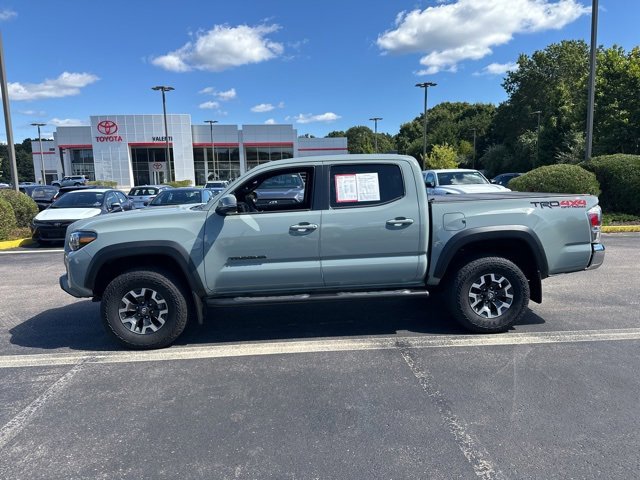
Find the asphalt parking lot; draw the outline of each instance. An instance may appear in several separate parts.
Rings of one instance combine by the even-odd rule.
[[[526,317],[507,334],[487,336],[468,335],[453,324],[436,299],[370,299],[301,304],[212,308],[205,326],[191,325],[174,347],[154,352],[127,352],[115,345],[99,324],[98,304],[70,297],[59,289],[57,279],[63,272],[62,252],[22,249],[0,255],[0,478],[23,479],[128,478],[285,479],[435,479],[466,478],[501,479],[636,478],[640,469],[640,233],[604,235],[607,252],[604,266],[597,270],[555,277],[544,280],[544,302],[532,305]]]

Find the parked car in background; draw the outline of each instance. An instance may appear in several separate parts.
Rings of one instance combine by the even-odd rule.
[[[107,188],[103,186],[87,185],[81,185],[77,186],[60,187],[52,200],[55,201],[67,193],[74,191],[81,190]]]
[[[183,187],[181,188],[173,188],[162,191],[148,204],[148,207],[152,207],[187,204],[206,204],[214,195],[209,189],[201,188]]]
[[[303,201],[305,193],[305,181],[299,173],[291,173],[276,176],[266,179],[256,186],[253,194],[255,197],[255,206],[260,209],[267,210],[271,208],[278,208],[283,205],[293,205],[298,204]]]
[[[505,192],[510,190],[500,185],[494,185],[483,175],[479,171],[471,169],[440,169],[423,171],[423,176],[428,195],[466,194],[477,193],[486,193]]]
[[[61,180],[52,181],[51,185],[61,187],[67,186],[71,186],[88,185],[88,178],[84,175],[75,175],[73,176],[66,176]]]
[[[204,188],[211,190],[214,194],[217,194],[221,192],[228,186],[229,182],[227,181],[210,181],[205,184]]]
[[[52,204],[54,197],[58,191],[58,187],[44,185],[40,185],[33,183],[35,184],[19,184],[19,191],[31,197],[37,205],[40,211],[41,211],[47,208]]]
[[[134,208],[138,209],[146,207],[149,203],[152,200],[161,192],[167,189],[174,188],[168,185],[167,185],[142,185],[140,186],[136,186],[131,189],[128,194],[128,198],[133,201]]]
[[[10,188],[10,185],[6,183],[0,183],[0,189],[9,188]]]
[[[119,190],[98,188],[73,191],[66,194],[52,203],[50,207],[37,214],[34,218],[31,227],[33,239],[42,245],[51,242],[64,240],[67,227],[72,223],[78,220],[92,217],[103,214],[119,212],[133,209],[133,203]]]
[[[506,187],[510,180],[511,180],[522,175],[522,173],[505,173],[498,175],[492,179],[491,178],[491,183],[494,184],[501,185]]]

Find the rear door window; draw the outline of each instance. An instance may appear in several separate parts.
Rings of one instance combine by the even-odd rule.
[[[392,164],[358,164],[354,165],[333,165],[330,169],[330,208],[348,208],[378,205],[388,203],[404,197],[405,193],[403,177],[399,166]]]

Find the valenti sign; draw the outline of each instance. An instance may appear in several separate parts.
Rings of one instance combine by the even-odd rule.
[[[114,121],[108,120],[102,120],[97,125],[97,129],[99,133],[104,134],[102,135],[96,136],[96,142],[122,142],[122,137],[117,134],[118,129],[118,125]]]

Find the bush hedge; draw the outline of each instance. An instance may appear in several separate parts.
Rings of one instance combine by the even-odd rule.
[[[584,162],[583,167],[595,173],[603,192],[600,197],[600,203],[605,211],[625,213],[635,215],[640,215],[640,155],[616,154],[611,155],[595,157],[589,162]]]
[[[117,183],[116,181],[106,180],[95,180],[97,181],[92,181],[86,182],[90,185],[93,185],[112,188],[116,188],[117,187]]]
[[[192,184],[191,180],[176,180],[178,181],[165,182],[169,185],[175,188],[184,187],[188,187]]]
[[[10,189],[2,189],[0,192],[0,198],[3,198],[11,207],[14,213],[14,217],[19,228],[24,228],[29,227],[33,218],[37,215],[39,210],[34,200],[26,194]]]
[[[600,186],[594,174],[576,165],[562,164],[539,167],[530,171],[510,181],[508,185],[510,189],[517,191],[530,192],[539,192],[600,195]]]
[[[8,240],[12,231],[16,228],[16,221],[13,209],[9,203],[0,196],[0,241]]]

